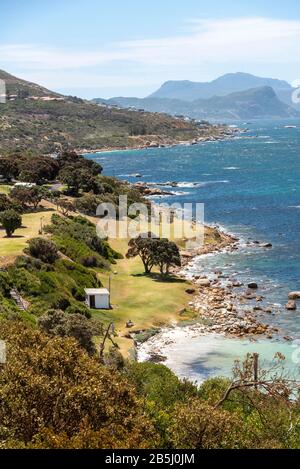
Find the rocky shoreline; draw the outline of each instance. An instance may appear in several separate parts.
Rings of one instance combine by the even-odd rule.
[[[140,150],[158,148],[170,148],[178,146],[188,146],[199,145],[204,143],[228,140],[234,138],[239,133],[244,133],[248,130],[235,127],[223,126],[219,126],[217,134],[196,137],[192,139],[181,141],[177,141],[168,137],[154,135],[152,136],[146,136],[132,137],[132,145],[123,147],[104,147],[92,149],[86,148],[77,149],[76,151],[81,154],[86,154],[101,153],[121,151]]]
[[[222,231],[218,231],[220,238],[218,245],[208,245],[189,251],[181,251],[183,269],[178,270],[173,272],[178,276],[189,281],[192,285],[186,290],[192,297],[187,307],[194,312],[197,317],[188,325],[181,325],[177,322],[159,331],[157,335],[149,339],[147,343],[149,353],[148,360],[155,362],[164,362],[166,358],[160,355],[160,347],[168,345],[171,340],[167,331],[169,330],[172,336],[176,337],[176,330],[184,330],[187,336],[217,334],[234,338],[247,339],[255,341],[261,338],[272,339],[279,336],[280,330],[263,322],[259,318],[263,313],[265,316],[275,314],[276,305],[266,307],[262,306],[264,298],[259,292],[259,285],[255,282],[244,285],[235,278],[226,277],[221,270],[215,271],[213,277],[199,274],[191,274],[189,269],[197,257],[208,254],[215,254],[223,252],[232,252],[240,249],[239,240],[235,237]],[[255,241],[252,246],[259,246],[263,249],[268,249],[273,246],[269,243],[259,243]],[[286,336],[282,338],[287,341],[293,341],[291,337]],[[136,343],[137,354],[139,354],[139,348],[142,344]],[[186,310],[180,314],[185,315]]]
[[[214,278],[209,279],[206,275],[188,275],[187,269],[179,271],[178,275],[189,280],[194,285],[195,289],[193,298],[189,305],[197,315],[198,319],[206,324],[203,331],[208,332],[223,333],[242,338],[248,336],[266,335],[266,337],[271,339],[275,333],[279,332],[277,329],[261,322],[257,317],[261,312],[268,314],[273,314],[273,309],[270,307],[263,308],[261,304],[264,298],[258,292],[259,286],[254,281],[245,286],[235,278],[227,278],[221,270],[215,271]],[[232,252],[239,249],[239,240],[231,235],[219,231],[221,240],[217,247],[206,246],[188,254],[191,256],[188,263],[186,263],[185,253],[183,253],[183,261],[187,268],[194,261],[195,257],[209,253],[228,252]],[[261,248],[265,249],[272,245],[262,243]],[[246,304],[250,301],[255,302],[254,307]]]

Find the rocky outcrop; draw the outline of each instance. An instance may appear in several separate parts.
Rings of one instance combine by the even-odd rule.
[[[286,309],[290,311],[295,311],[297,308],[296,302],[294,300],[290,300],[286,305]]]
[[[288,296],[289,300],[296,300],[300,299],[300,291],[293,291],[295,292],[290,292]]]

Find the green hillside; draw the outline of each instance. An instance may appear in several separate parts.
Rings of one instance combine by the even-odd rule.
[[[201,132],[195,124],[156,113],[136,112],[109,106],[99,106],[93,103],[77,98],[58,95],[40,86],[14,77],[4,72],[0,72],[0,77],[7,82],[8,101],[0,106],[0,153],[18,150],[31,150],[35,152],[50,153],[71,147],[81,150],[134,147],[145,144],[159,138],[161,143],[173,143],[183,140],[188,140],[201,136]]]

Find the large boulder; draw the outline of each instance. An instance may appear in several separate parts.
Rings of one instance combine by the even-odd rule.
[[[208,279],[200,279],[197,281],[197,285],[199,285],[201,287],[209,287],[211,285],[211,281]]]
[[[290,292],[288,296],[289,300],[295,300],[300,299],[300,291],[293,291],[295,292]]]
[[[296,302],[294,300],[290,300],[286,305],[286,309],[290,311],[295,311],[297,308]]]

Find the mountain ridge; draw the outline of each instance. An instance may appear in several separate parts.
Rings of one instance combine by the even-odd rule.
[[[148,97],[166,98],[175,99],[181,99],[185,101],[194,101],[197,99],[208,99],[214,96],[223,96],[232,93],[263,86],[270,86],[276,91],[288,90],[292,91],[291,85],[285,81],[271,78],[260,77],[246,73],[239,72],[235,73],[229,73],[215,79],[210,82],[195,82],[186,80],[180,81],[167,81],[157,90]]]
[[[143,108],[148,111],[155,112],[164,112],[173,115],[181,115],[200,120],[214,120],[214,121],[270,118],[272,119],[279,118],[300,117],[300,113],[289,105],[279,100],[279,98],[271,86],[264,86],[263,87],[253,88],[240,92],[231,93],[224,96],[214,96],[208,99],[198,99],[191,102],[178,99],[150,97],[146,98],[114,98],[105,101],[108,104],[112,104],[125,107],[130,107]],[[97,99],[93,102],[102,102]]]

